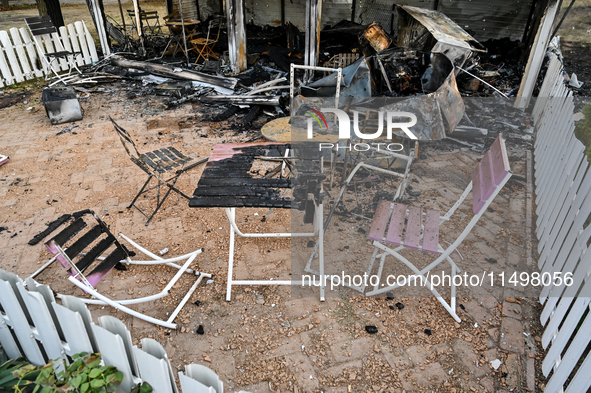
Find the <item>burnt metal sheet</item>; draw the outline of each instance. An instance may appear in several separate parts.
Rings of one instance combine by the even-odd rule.
[[[419,95],[397,100],[393,103],[391,98],[376,98],[365,101],[351,109],[364,113],[368,111],[387,111],[410,112],[416,115],[418,121],[410,130],[417,136],[418,140],[437,140],[444,139],[447,135],[452,133],[461,120],[465,112],[465,105],[457,87],[453,66],[450,72],[435,92],[424,95]],[[399,136],[404,136],[403,131],[393,133]]]
[[[339,102],[344,102],[343,97],[353,97],[352,103],[359,102],[366,98],[370,97],[372,93],[371,80],[371,74],[364,56],[342,70],[341,89],[340,93]],[[306,86],[302,86],[301,90],[302,94],[308,97],[329,97],[335,95],[337,77],[337,73],[333,73]]]
[[[444,14],[440,12],[411,6],[397,6],[398,16],[398,37],[397,46],[417,50],[429,50],[433,52],[445,54],[456,66],[462,66],[466,60],[472,56],[474,52],[487,52],[484,47],[456,23]]]

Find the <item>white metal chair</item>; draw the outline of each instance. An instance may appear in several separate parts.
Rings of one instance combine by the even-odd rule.
[[[174,329],[176,325],[173,321],[181,310],[204,277],[211,278],[210,274],[192,270],[190,266],[197,256],[203,252],[203,248],[177,257],[165,259],[145,249],[124,235],[119,233],[120,238],[149,258],[148,260],[131,260],[135,253],[131,252],[112,235],[107,225],[92,211],[88,210],[74,214],[61,224],[69,224],[44,244],[54,257],[29,277],[33,278],[38,275],[56,260],[70,273],[69,281],[81,289],[86,293],[92,295],[93,299],[79,298],[87,304],[106,304],[131,315],[155,324]],[[164,264],[179,270],[162,291],[156,294],[133,299],[119,300],[113,300],[99,293],[94,287],[114,268],[125,269],[121,264],[154,265]],[[143,303],[159,299],[168,295],[171,289],[184,273],[195,275],[197,279],[189,289],[166,321],[160,320],[140,313],[127,307],[127,305]],[[184,260],[182,266],[176,263]]]
[[[400,285],[382,286],[381,281],[386,256],[391,255],[403,263],[414,272],[415,279],[429,289],[457,322],[461,322],[456,312],[456,289],[452,278],[451,283],[451,296],[450,303],[446,302],[429,280],[429,272],[445,260],[449,261],[452,277],[461,270],[449,256],[459,246],[472,230],[492,201],[512,175],[504,140],[499,136],[485,155],[472,174],[472,179],[458,200],[442,218],[438,211],[427,209],[423,212],[421,208],[383,201],[378,204],[368,238],[373,241],[374,249],[366,273],[370,276],[376,258],[380,258],[380,265],[377,273],[378,279],[373,289],[365,294],[369,297],[396,289]],[[474,215],[457,239],[446,249],[439,244],[439,227],[448,220],[472,191],[473,211]],[[409,248],[439,255],[434,261],[421,270],[399,252],[404,248]],[[365,287],[358,288],[363,292]]]
[[[64,47],[59,38],[58,32],[56,28],[53,24],[49,16],[34,17],[25,18],[25,22],[35,42],[38,52],[42,57],[46,64],[61,82],[66,84],[65,80],[58,74],[59,68],[53,64],[60,58],[66,59],[67,63],[68,71],[67,75],[69,75],[74,67],[80,74],[81,72],[76,63],[76,56],[82,53],[64,49]],[[42,38],[46,43],[47,50],[44,50],[41,42]],[[52,37],[54,44],[47,44],[47,41]],[[55,43],[55,51],[52,49]]]

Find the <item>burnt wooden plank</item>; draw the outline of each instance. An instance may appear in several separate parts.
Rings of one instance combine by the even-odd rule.
[[[78,219],[74,221],[59,233],[50,240],[54,242],[58,245],[62,246],[70,239],[74,236],[87,225],[82,218],[78,218]]]
[[[100,225],[96,225],[88,231],[67,248],[66,253],[71,260],[75,257],[100,236],[102,232]]]
[[[126,258],[126,254],[121,249],[117,248],[112,252],[106,258],[97,265],[90,274],[86,276],[86,277],[90,284],[94,286],[112,270],[118,262]]]
[[[221,179],[230,178],[252,178],[252,175],[245,171],[230,170],[218,169],[209,168],[205,168],[202,176],[209,178],[223,178]]]
[[[287,179],[271,179],[259,178],[255,179],[251,178],[230,178],[223,181],[223,186],[248,187],[255,186],[260,187],[283,188],[292,188],[292,184],[291,180]],[[198,183],[198,187],[218,187],[222,185],[219,179],[210,179],[202,177],[201,178]]]
[[[114,243],[116,239],[113,235],[109,234],[106,238],[103,239],[96,245],[85,255],[76,263],[76,267],[83,272],[90,266],[95,259],[99,256],[110,246]]]
[[[226,196],[222,197],[200,197],[192,198],[189,203],[189,207],[266,207],[289,208],[291,207],[291,199],[287,198],[261,198],[257,197],[255,198],[249,197],[241,198],[239,197]]]
[[[243,196],[272,197],[277,196],[281,193],[280,190],[275,189],[271,188],[255,187],[205,187],[203,188],[197,188],[193,195],[194,197],[203,196]]]

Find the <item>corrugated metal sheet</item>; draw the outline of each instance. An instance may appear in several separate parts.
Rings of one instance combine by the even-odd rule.
[[[281,26],[281,0],[244,0],[246,22],[261,26],[264,25]],[[351,16],[352,0],[325,0],[322,4],[322,27],[335,24],[342,20],[349,20]],[[305,18],[306,0],[285,0],[285,22],[290,22],[303,32],[305,28]]]
[[[508,37],[513,40],[521,40],[524,32],[532,4],[532,0],[517,0],[513,1],[503,0],[479,0],[461,1],[455,0],[451,1],[447,0],[440,1],[438,10],[445,14],[474,36],[478,40],[482,42],[489,39],[497,39]]]
[[[445,14],[474,36],[479,41],[508,37],[514,40],[521,40],[529,15],[533,0],[518,0],[514,1],[504,0],[440,0],[438,10]],[[362,24],[379,23],[386,32],[395,31],[397,27],[396,16],[393,2],[382,0],[356,0],[355,22]],[[278,26],[281,22],[281,0],[245,0],[245,12],[247,21],[256,25],[271,25]],[[342,20],[351,20],[352,0],[324,0],[322,7],[322,27],[334,24]],[[305,0],[285,0],[285,22],[290,21],[302,31],[305,27]],[[394,3],[400,5],[407,5],[429,9],[434,9],[436,5],[436,0],[401,0]],[[207,14],[206,8],[214,8],[214,0],[207,0],[203,2],[212,6],[201,5],[202,16]]]

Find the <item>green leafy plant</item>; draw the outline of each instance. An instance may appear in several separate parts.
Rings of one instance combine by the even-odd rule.
[[[0,391],[5,392],[9,391],[24,392],[31,391],[36,386],[35,381],[39,373],[36,367],[28,363],[25,358],[21,358],[9,360],[0,365]]]
[[[91,354],[82,353],[72,356],[73,362],[69,365],[63,360],[59,359],[42,366],[35,366],[30,364],[23,358],[8,361],[0,365],[0,391],[14,391],[20,393],[57,393],[66,391],[80,393],[104,393],[115,392],[123,380],[123,374],[114,367],[110,366],[101,366],[101,357],[99,353]],[[145,382],[135,388],[134,393],[151,393],[153,388]],[[56,373],[56,369],[61,370]]]

